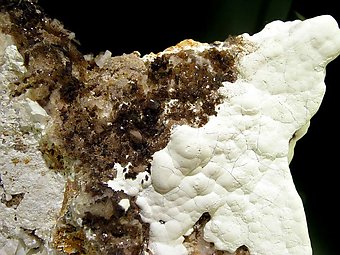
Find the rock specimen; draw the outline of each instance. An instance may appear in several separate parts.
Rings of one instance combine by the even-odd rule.
[[[210,44],[186,40],[157,54],[151,54],[141,57],[138,51],[113,58],[108,51],[95,57],[88,55],[84,56],[77,50],[73,33],[64,29],[61,23],[46,16],[41,9],[30,1],[22,1],[16,4],[11,1],[2,1],[0,8],[0,138],[0,254],[147,254],[152,255],[183,254],[249,254],[253,255],[312,254],[302,202],[294,186],[289,167],[296,141],[307,132],[309,121],[318,109],[325,91],[324,81],[326,65],[340,53],[340,31],[333,17],[322,16],[304,21],[283,22],[277,21],[269,24],[259,33],[252,36],[245,34]]]

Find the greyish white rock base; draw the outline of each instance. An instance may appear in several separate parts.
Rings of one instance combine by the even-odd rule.
[[[51,235],[51,231],[55,225],[64,196],[65,179],[61,175],[54,173],[47,167],[39,149],[39,141],[48,121],[49,117],[43,108],[37,103],[23,96],[11,99],[9,85],[23,76],[26,71],[22,58],[10,36],[0,33],[0,142],[0,195],[1,199],[0,208],[0,255],[27,254],[34,251],[39,253],[40,248],[45,250],[44,244],[48,245]]]

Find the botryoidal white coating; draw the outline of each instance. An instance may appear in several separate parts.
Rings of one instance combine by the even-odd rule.
[[[310,120],[320,106],[325,90],[324,79],[326,65],[338,55],[340,50],[340,31],[336,22],[331,16],[320,16],[309,20],[288,22],[275,21],[267,25],[264,30],[252,36],[244,33],[243,37],[251,49],[250,53],[243,56],[238,63],[239,77],[235,83],[225,82],[220,91],[225,97],[224,102],[217,107],[217,116],[211,116],[207,124],[200,128],[195,128],[184,125],[174,127],[169,142],[166,147],[153,155],[151,178],[151,185],[138,194],[137,203],[141,209],[142,220],[150,224],[150,248],[155,255],[189,254],[183,243],[184,236],[190,234],[195,223],[205,211],[210,213],[211,219],[204,228],[204,239],[215,244],[216,249],[232,252],[240,246],[245,244],[250,250],[252,255],[270,254],[274,255],[293,254],[310,255],[312,251],[302,202],[295,188],[289,168],[289,164],[296,139],[304,134]],[[301,134],[292,139],[296,132]]]

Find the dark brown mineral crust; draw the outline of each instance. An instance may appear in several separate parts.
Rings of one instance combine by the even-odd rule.
[[[150,163],[155,152],[165,147],[169,140],[171,129],[174,125],[184,124],[199,127],[207,123],[209,117],[216,114],[215,107],[223,101],[218,91],[224,81],[234,82],[237,76],[235,65],[237,53],[213,46],[201,51],[179,47],[177,51],[167,51],[152,58],[141,59],[137,52],[107,59],[101,68],[96,64],[93,58],[85,58],[77,49],[77,44],[72,33],[64,28],[61,23],[48,17],[40,7],[30,1],[1,1],[0,2],[0,32],[11,35],[24,59],[27,72],[20,82],[12,85],[12,97],[25,94],[31,99],[38,102],[52,118],[49,128],[40,143],[40,149],[49,168],[68,177],[62,209],[53,236],[53,247],[61,254],[143,254],[147,249],[149,226],[141,220],[135,199],[120,191],[113,191],[104,184],[117,176],[113,166],[117,163],[128,168],[124,177],[134,179],[139,172],[150,171]],[[126,212],[118,203],[123,199],[129,199],[130,207]],[[236,45],[241,43],[238,39],[233,38],[223,43],[229,45]]]

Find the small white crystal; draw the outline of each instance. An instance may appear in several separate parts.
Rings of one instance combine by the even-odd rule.
[[[102,54],[98,54],[100,55],[96,56],[94,60],[98,67],[102,68],[105,64],[111,57],[112,53],[108,50],[107,50]]]
[[[42,127],[43,129],[45,124],[47,123],[49,116],[46,112],[36,101],[32,101],[31,99],[27,98],[26,97],[25,102],[21,107],[23,107],[25,108],[27,112],[31,117],[32,122],[41,124],[44,126]]]
[[[130,206],[130,202],[129,199],[123,199],[118,203],[126,212],[128,210]]]

